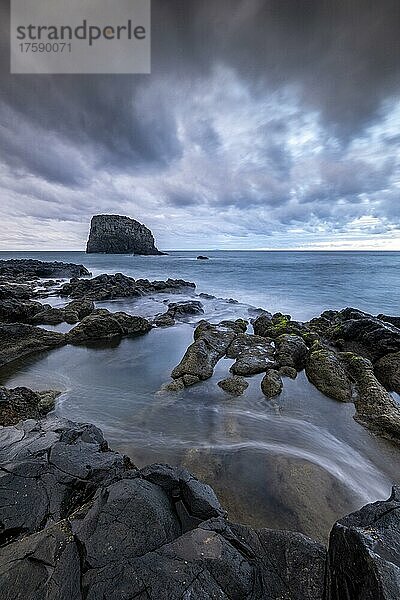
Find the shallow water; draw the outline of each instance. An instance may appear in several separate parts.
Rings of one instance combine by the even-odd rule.
[[[392,483],[399,482],[399,451],[389,443],[373,436],[353,419],[354,405],[335,402],[323,396],[307,380],[303,372],[295,381],[285,379],[283,393],[276,401],[267,401],[260,390],[261,375],[251,378],[249,388],[241,398],[231,398],[217,386],[217,382],[228,374],[232,360],[224,359],[218,364],[213,378],[177,394],[158,393],[193,337],[193,323],[182,323],[172,328],[153,330],[144,337],[123,340],[118,344],[88,348],[67,346],[35,357],[22,360],[2,372],[1,383],[11,387],[25,385],[38,390],[52,388],[63,391],[55,411],[60,415],[78,421],[90,421],[101,427],[112,448],[127,453],[138,467],[155,461],[182,464],[212,485],[229,511],[230,518],[256,526],[294,529],[325,541],[332,524],[336,519],[368,502],[387,497]],[[111,309],[150,316],[164,311],[166,300],[184,299],[183,295],[156,295],[138,301],[126,300],[98,304]],[[207,318],[216,322],[224,318],[249,317],[249,306],[217,300],[203,300]],[[52,298],[53,305],[64,303],[60,298]]]

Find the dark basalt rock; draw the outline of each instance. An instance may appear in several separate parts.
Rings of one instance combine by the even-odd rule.
[[[341,349],[358,353],[367,358],[374,361],[390,353],[394,353],[400,351],[400,330],[391,324],[373,316],[351,308],[347,308],[337,313],[333,319],[330,327],[327,331],[327,337],[335,342],[340,342]]]
[[[195,330],[194,335],[195,340],[187,349],[180,363],[173,370],[171,375],[174,380],[182,379],[186,387],[201,380],[205,380],[209,378],[213,375],[215,364],[225,355],[228,348],[231,343],[239,333],[243,332],[243,328],[248,325],[243,325],[243,321],[239,320],[235,322],[224,321],[217,325],[213,325],[205,321],[201,321]]]
[[[361,510],[343,518],[335,524],[330,534],[326,583],[326,600],[398,600],[400,596],[400,488],[393,488],[392,494],[387,501],[381,501],[365,506]]]
[[[389,391],[394,391],[400,395],[400,352],[397,353],[388,354],[377,361],[374,366],[374,371],[377,378]]]
[[[226,392],[233,396],[241,396],[248,387],[249,385],[244,377],[234,375],[218,382],[218,386]]]
[[[253,323],[254,332],[255,334],[263,337],[275,339],[284,334],[288,334],[303,337],[307,337],[313,341],[315,335],[305,323],[292,320],[290,315],[284,315],[280,313],[275,313],[272,317],[269,313],[265,313],[256,318]]]
[[[14,425],[22,420],[29,419],[39,419],[53,409],[55,401],[60,392],[51,390],[40,392],[36,392],[24,387],[20,387],[12,389],[7,389],[0,386],[0,426],[7,426]]]
[[[377,318],[383,321],[391,324],[398,328],[400,328],[400,317],[398,316],[392,316],[383,314],[379,314],[378,313]]]
[[[192,301],[184,301],[176,303],[169,303],[167,312],[175,319],[179,319],[184,318],[187,316],[197,315],[204,314],[203,304],[199,301]]]
[[[354,402],[356,409],[355,420],[359,422],[377,434],[390,440],[398,444],[400,443],[400,406],[383,386],[379,383],[374,374],[372,363],[367,359],[351,353],[342,353],[338,355],[345,363],[348,371],[355,382],[356,394],[354,398]]]
[[[68,343],[75,344],[83,344],[89,342],[100,340],[107,340],[129,336],[145,335],[152,327],[148,320],[142,317],[136,316],[132,316],[122,312],[112,313],[105,309],[97,309],[87,316],[75,327],[65,334],[65,338]]]
[[[276,339],[276,359],[280,366],[295,368],[298,372],[304,369],[308,353],[308,348],[304,341],[300,336],[294,335],[283,334]]]
[[[65,322],[71,324],[79,323],[79,321],[93,312],[95,308],[93,301],[88,299],[84,299],[80,300],[74,300],[62,308],[57,308],[46,305],[41,312],[36,313],[32,321],[33,323],[40,324],[49,324],[56,325]]]
[[[230,371],[236,375],[245,376],[249,376],[263,372],[277,365],[273,359],[275,350],[270,340],[257,336],[243,333],[236,336],[226,351],[226,357],[236,359],[235,363],[231,366]]]
[[[6,323],[24,323],[29,324],[34,322],[36,315],[51,308],[49,305],[44,305],[37,301],[25,300],[17,298],[12,298],[8,299],[0,300],[0,321]]]
[[[198,257],[197,255],[197,260],[209,260],[209,257],[201,255],[199,255]]]
[[[66,343],[65,336],[61,333],[51,331],[47,331],[36,326],[24,324],[4,324],[0,323],[0,367],[27,355],[54,348],[62,345]]]
[[[137,280],[119,273],[113,275],[103,274],[91,279],[71,279],[70,282],[63,285],[60,291],[60,295],[78,299],[86,298],[96,301],[107,300],[128,297],[139,297],[149,294],[161,292],[166,292],[171,293],[189,288],[194,289],[196,284],[182,280],[167,279],[166,281],[156,281],[152,282],[141,279]]]
[[[0,429],[0,465],[2,469],[0,505],[3,546],[0,550],[0,597],[6,600],[86,600],[134,598],[153,600],[211,599],[254,600],[274,599],[303,600],[397,600],[400,592],[399,567],[400,498],[396,490],[388,501],[372,504],[338,522],[332,530],[327,564],[325,547],[298,533],[253,528],[229,522],[212,489],[195,478],[187,470],[166,465],[151,465],[139,471],[125,458],[117,453],[109,451],[100,431],[92,425],[80,425],[52,417],[39,422],[30,420],[13,427]]]
[[[112,215],[97,215],[92,217],[89,237],[86,250],[87,253],[126,254],[153,255],[160,255],[165,254],[156,249],[154,238],[151,232],[148,228],[137,221],[126,216]]]
[[[77,265],[72,263],[54,262],[44,262],[39,260],[25,259],[14,259],[10,260],[0,260],[0,277],[10,281],[21,279],[24,280],[29,280],[37,278],[65,278],[91,276],[90,272],[82,265]]]
[[[261,382],[261,387],[262,391],[267,398],[273,398],[279,395],[282,391],[283,387],[283,383],[279,372],[273,369],[269,369],[264,377]]]
[[[13,284],[8,282],[0,284],[0,300],[16,299],[23,300],[28,300],[35,295],[34,288],[32,285],[24,284]]]
[[[352,399],[352,388],[350,379],[343,365],[335,352],[325,348],[321,348],[317,346],[317,348],[311,351],[306,363],[306,373],[309,380],[322,393],[329,397],[342,402],[350,402]]]

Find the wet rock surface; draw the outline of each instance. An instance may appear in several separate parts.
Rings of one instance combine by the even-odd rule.
[[[110,340],[114,338],[143,335],[149,331],[152,327],[149,321],[142,317],[129,315],[123,312],[118,312],[112,313],[105,309],[96,309],[87,316],[83,318],[81,322],[68,332],[65,336],[67,342],[73,344],[82,344],[94,341],[103,340]]]
[[[34,322],[36,315],[41,314],[39,313],[52,309],[49,305],[46,306],[36,301],[15,298],[6,299],[0,300],[0,322],[9,323],[24,323],[29,324]]]
[[[46,415],[51,410],[54,408],[55,400],[60,392],[51,390],[39,392],[35,392],[25,387],[9,389],[0,386],[0,426],[8,426],[17,424],[19,421],[29,419],[39,419]]]
[[[359,422],[379,435],[400,444],[400,406],[376,378],[374,374],[372,363],[367,359],[351,353],[343,353],[339,355],[345,363],[355,383],[356,393],[354,398],[354,402],[356,409],[355,419]]]
[[[91,221],[89,237],[86,252],[91,253],[122,254],[157,255],[165,254],[156,249],[153,233],[144,225],[135,220],[125,216],[115,215],[94,215]]]
[[[39,260],[27,259],[14,259],[12,260],[0,260],[0,278],[8,281],[25,280],[30,280],[40,278],[66,278],[90,276],[90,272],[82,265],[78,265],[73,263],[53,262],[44,262]]]
[[[0,596],[6,600],[62,600],[142,598],[158,600],[221,598],[241,600],[288,599],[304,600],[375,599],[393,600],[399,596],[400,584],[398,569],[400,512],[398,491],[388,501],[372,504],[338,522],[332,530],[326,568],[326,549],[320,544],[296,532],[252,528],[229,522],[212,488],[198,480],[185,469],[166,465],[151,465],[138,471],[127,458],[109,450],[100,430],[92,426],[49,417],[41,421],[30,420],[0,429],[1,509]]]
[[[147,280],[141,279],[136,280],[120,273],[113,275],[103,274],[91,279],[77,279],[73,278],[70,282],[63,285],[60,291],[61,296],[68,296],[75,299],[84,298],[98,301],[129,297],[138,297],[159,292],[167,292],[182,291],[182,289],[194,289],[196,284],[182,280],[167,279],[166,281],[155,281],[151,282]]]
[[[374,366],[374,372],[379,381],[390,391],[394,391],[400,395],[400,352],[397,353],[388,354],[377,361]]]
[[[25,356],[58,347],[66,343],[65,336],[59,332],[48,331],[32,325],[22,324],[6,324],[0,323],[0,367],[5,365]]]
[[[244,377],[234,375],[218,382],[218,386],[226,392],[233,396],[238,396],[242,395],[249,385]]]
[[[238,335],[232,342],[228,348],[226,354],[227,358],[235,358],[236,360],[230,369],[233,374],[243,376],[249,376],[264,372],[266,369],[271,368],[276,365],[273,358],[275,350],[270,341],[259,336],[242,333]]]
[[[269,369],[262,380],[261,384],[261,388],[264,395],[268,398],[273,398],[279,395],[283,388],[283,383],[279,372],[273,369]]]
[[[335,352],[325,348],[318,347],[315,349],[312,348],[306,364],[306,373],[310,382],[314,384],[317,389],[327,396],[336,400],[343,402],[350,402],[352,399],[352,387],[350,379],[341,361]]]
[[[326,583],[326,600],[397,600],[400,596],[400,488],[394,488],[388,501],[381,501],[365,506],[361,510],[343,518],[335,524],[330,535],[328,555],[328,563]]]
[[[186,387],[202,380],[209,379],[213,374],[215,365],[225,355],[228,348],[237,335],[245,330],[247,326],[242,320],[236,321],[224,321],[217,325],[213,325],[205,321],[200,322],[194,333],[194,342],[187,349],[180,363],[173,370],[171,374],[172,378],[176,380],[181,379]]]
[[[42,324],[59,324],[65,322],[71,324],[75,324],[85,317],[91,314],[95,308],[93,301],[88,299],[83,299],[81,300],[74,300],[62,308],[58,308],[45,305],[42,311],[36,313],[32,321],[33,323]]]

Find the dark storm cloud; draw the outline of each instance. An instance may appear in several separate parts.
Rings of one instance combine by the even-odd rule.
[[[0,147],[2,196],[1,205],[5,215],[11,206],[20,218],[25,215],[31,229],[39,221],[69,222],[87,221],[94,212],[123,212],[138,215],[165,234],[166,245],[177,245],[166,225],[170,214],[189,241],[212,220],[216,246],[222,235],[228,238],[288,234],[288,226],[294,226],[294,232],[342,231],[346,226],[377,234],[399,224],[399,171],[397,150],[400,112],[396,107],[400,77],[399,36],[400,4],[395,0],[221,0],[152,0],[152,76],[14,76],[9,74],[7,3],[2,1],[0,15]],[[84,228],[75,238],[77,245]],[[359,221],[364,215],[373,220]]]

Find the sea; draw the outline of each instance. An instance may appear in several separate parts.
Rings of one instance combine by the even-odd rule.
[[[301,372],[295,380],[285,379],[282,395],[271,401],[264,398],[260,388],[261,374],[249,379],[249,387],[241,398],[231,398],[216,383],[228,375],[232,360],[224,359],[219,362],[211,379],[178,393],[164,393],[161,388],[193,339],[197,315],[170,328],[154,329],[146,336],[93,347],[64,347],[23,359],[0,371],[0,384],[9,387],[24,385],[38,390],[55,389],[62,391],[54,410],[59,416],[76,421],[93,423],[101,428],[111,448],[125,453],[139,467],[152,463],[179,464],[213,486],[232,520],[258,527],[296,530],[325,542],[335,520],[367,503],[388,497],[393,483],[400,483],[400,451],[389,442],[375,436],[355,421],[353,404],[342,404],[323,396]],[[197,297],[203,303],[204,317],[211,322],[240,317],[252,320],[258,308],[291,315],[297,320],[307,320],[328,309],[340,309],[351,306],[373,314],[399,315],[400,252],[327,252],[173,251],[166,256],[148,257],[125,255],[88,255],[82,252],[0,252],[0,259],[23,258],[82,263],[94,274],[120,272],[133,277],[154,280],[178,278],[196,282],[196,290],[189,294],[158,294],[149,297],[98,303],[100,307],[151,317],[165,311],[169,302]],[[61,307],[66,300],[54,295],[44,301]],[[65,332],[70,326],[64,325],[49,328]],[[210,260],[196,260],[199,254],[208,256]]]

